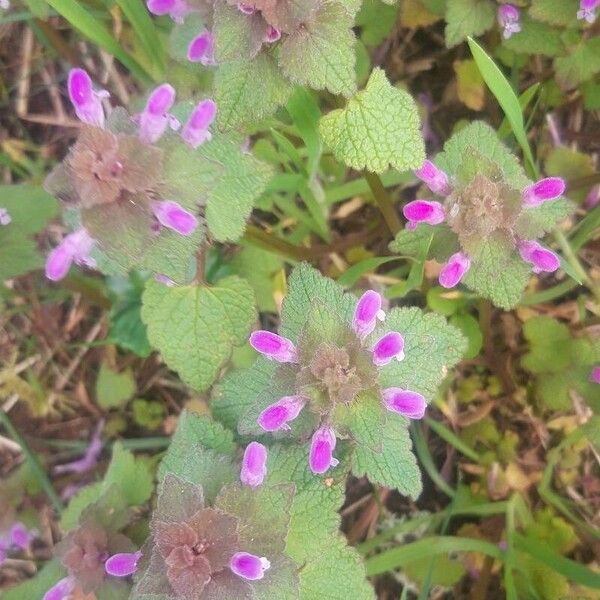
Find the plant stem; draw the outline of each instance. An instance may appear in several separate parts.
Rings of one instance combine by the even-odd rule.
[[[310,249],[296,246],[268,233],[253,225],[248,224],[246,228],[245,239],[253,245],[258,246],[290,259],[298,262],[312,259],[312,253]]]
[[[9,434],[21,448],[30,467],[33,474],[36,478],[58,512],[62,512],[64,506],[61,500],[48,477],[37,458],[30,449],[24,439],[14,426],[5,411],[0,409],[0,422],[6,429]]]
[[[365,177],[369,185],[375,201],[379,208],[389,229],[394,237],[402,228],[402,225],[391,199],[384,187],[380,177],[376,173],[365,172]]]

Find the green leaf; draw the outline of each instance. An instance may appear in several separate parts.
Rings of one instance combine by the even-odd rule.
[[[557,58],[555,62],[556,78],[560,85],[568,89],[575,87],[582,83],[592,79],[596,74],[600,72],[600,37],[594,37],[587,40],[583,40],[569,56]]]
[[[180,416],[177,428],[168,450],[159,467],[158,480],[162,481],[167,474],[171,473],[191,483],[202,486],[205,498],[211,504],[223,486],[236,480],[238,474],[233,464],[233,457],[235,450],[232,433],[221,425],[207,417],[201,417],[185,410]]]
[[[215,3],[213,14],[213,25],[212,32],[215,38],[215,60],[219,66],[228,62],[237,61],[241,59],[250,60],[256,56],[262,47],[266,31],[265,20],[259,17],[248,16],[233,6],[229,6],[226,2]]]
[[[80,515],[85,509],[96,501],[102,492],[102,482],[97,482],[86,486],[79,490],[76,495],[71,498],[66,508],[61,516],[60,523],[62,530],[67,532],[75,528],[78,524]]]
[[[517,219],[514,230],[520,239],[535,239],[543,236],[545,233],[550,231],[573,212],[573,206],[566,199],[558,199],[553,201],[543,203],[539,206],[532,209],[524,209]]]
[[[424,144],[420,131],[420,120],[416,104],[408,93],[392,86],[387,79],[383,70],[376,68],[373,72],[365,89],[349,100],[345,108],[332,111],[321,119],[320,130],[323,140],[332,150],[336,158],[354,169],[364,169],[382,174],[390,165],[400,171],[420,168],[425,158]]]
[[[430,400],[434,398],[438,388],[450,369],[461,359],[466,349],[466,341],[458,329],[447,324],[445,318],[437,314],[424,312],[417,308],[394,308],[388,314],[384,324],[376,331],[397,331],[404,337],[405,345],[404,349],[405,357],[401,362],[393,361],[380,369],[379,380],[382,388],[399,387],[420,393]]]
[[[469,36],[477,36],[483,33],[492,27],[494,23],[496,14],[496,8],[493,2],[489,0],[447,0],[446,17],[447,23],[445,33],[447,46],[452,47],[463,41]]]
[[[317,89],[326,89],[335,94],[351,95],[356,91],[355,76],[355,37],[352,30],[353,17],[340,3],[324,3],[314,17],[284,39],[279,52],[278,61],[284,75],[295,84],[304,85]]]
[[[3,591],[2,596],[2,600],[19,600],[43,598],[44,594],[54,585],[60,580],[67,575],[66,571],[57,559],[53,559],[45,564],[39,572],[33,577],[16,586]]]
[[[475,121],[451,137],[444,146],[444,151],[435,158],[436,165],[451,175],[457,175],[467,151],[474,150],[494,163],[502,170],[505,180],[516,189],[520,190],[527,186],[530,182],[518,160],[499,139],[493,128],[481,121]]]
[[[576,14],[579,8],[579,0],[533,0],[529,9],[529,15],[533,18],[551,25],[566,26],[573,26],[576,20]],[[558,37],[555,31],[554,36]]]
[[[126,449],[118,442],[113,445],[111,461],[103,480],[103,490],[114,484],[118,485],[124,500],[130,506],[138,506],[143,504],[149,499],[152,494],[153,488],[153,477],[147,465],[142,461],[134,457],[133,453]]]
[[[472,315],[465,313],[461,313],[452,316],[449,321],[451,325],[460,330],[468,341],[468,346],[464,356],[464,359],[471,360],[478,356],[481,350],[483,343],[483,335],[478,321]]]
[[[360,446],[365,446],[376,452],[381,452],[382,446],[381,433],[385,426],[388,412],[383,409],[380,398],[377,394],[366,392],[355,398],[351,406],[345,405],[337,405],[333,420],[337,434],[348,435]]]
[[[514,135],[531,167],[535,170],[535,163],[526,134],[523,113],[517,95],[498,67],[486,52],[473,39],[469,39],[468,43],[472,54],[487,85],[499,103],[511,125]]]
[[[254,60],[228,63],[220,66],[215,75],[214,86],[215,101],[218,107],[217,120],[217,127],[222,130],[237,129],[244,125],[255,123],[274,113],[277,108],[286,102],[292,90],[290,83],[282,76],[274,60],[270,54],[262,52]]]
[[[12,221],[6,225],[0,225],[0,281],[12,278],[42,266],[43,261],[30,237],[44,228],[48,221],[58,213],[58,206],[56,200],[41,188],[30,185],[0,185],[0,208],[6,209]]]
[[[522,31],[503,41],[504,46],[516,53],[529,54],[538,54],[548,56],[557,56],[565,52],[565,48],[563,42],[555,29],[549,25],[532,20],[525,15],[521,20]]]
[[[389,5],[392,3],[385,4],[380,0],[365,0],[362,4],[360,11],[356,16],[355,25],[359,27],[361,31],[360,36],[361,41],[367,46],[377,46],[383,42],[389,35],[395,23],[398,7]]]
[[[123,406],[133,395],[136,389],[135,381],[131,369],[127,369],[120,373],[112,370],[106,363],[102,363],[96,382],[96,398],[99,405],[104,409],[119,408]]]
[[[389,246],[390,250],[402,256],[417,258],[421,258],[424,254],[428,257],[434,258],[439,262],[445,262],[449,256],[458,250],[458,243],[456,234],[446,227],[432,226],[421,222],[414,230],[403,229],[399,232]]]
[[[593,158],[588,154],[574,150],[565,146],[558,146],[549,153],[545,160],[545,170],[548,175],[561,177],[567,180],[573,180],[590,176],[596,174]],[[568,190],[567,193],[570,198],[581,202],[584,201],[589,191],[589,188],[583,188],[579,190]]]
[[[256,317],[252,290],[248,283],[237,277],[233,276],[221,280],[214,286],[194,285],[182,287],[169,287],[154,281],[149,281],[143,296],[142,318],[148,327],[148,337],[153,346],[159,349],[166,363],[177,372],[188,385],[200,391],[206,390],[213,382],[230,356],[233,346],[240,345],[245,342]]]
[[[476,246],[465,249],[472,260],[471,268],[464,277],[464,283],[483,296],[490,299],[495,305],[508,311],[519,303],[531,272],[531,265],[523,261],[514,246],[513,240],[501,232],[496,232],[484,240],[478,241]]]
[[[406,419],[397,415],[390,415],[380,432],[382,446],[381,451],[378,452],[364,445],[357,446],[352,455],[352,472],[357,476],[367,476],[372,483],[396,489],[402,494],[410,497],[416,500],[422,491],[421,474],[416,458],[412,451],[412,447]]]

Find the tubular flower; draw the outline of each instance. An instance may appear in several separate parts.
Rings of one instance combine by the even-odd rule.
[[[497,18],[499,25],[503,28],[503,32],[502,32],[504,39],[509,39],[512,35],[521,31],[520,18],[520,10],[511,4],[502,4],[498,9]]]
[[[184,236],[188,236],[192,234],[198,226],[198,221],[197,217],[182,207],[177,202],[171,201],[154,201],[151,206],[153,212],[160,224]]]
[[[204,143],[212,139],[212,135],[209,130],[209,128],[213,122],[216,116],[216,104],[211,100],[206,100],[199,103],[195,108],[190,117],[184,126],[181,135],[185,142],[195,149]]]
[[[98,92],[94,91],[91,79],[86,71],[76,67],[69,72],[68,81],[68,91],[70,99],[75,109],[76,115],[81,121],[90,125],[102,128],[105,122],[105,116],[102,104],[101,99],[108,96],[108,92],[104,91]]]
[[[591,24],[594,23],[597,17],[597,10],[600,5],[600,0],[580,0],[580,7],[577,13],[577,20],[584,20]]]
[[[266,465],[268,453],[265,446],[257,442],[251,442],[246,448],[244,453],[240,477],[243,484],[253,487],[261,486],[266,475],[267,469]]]
[[[0,207],[0,225],[5,226],[9,225],[12,221],[12,219],[7,209],[2,207]]]
[[[442,223],[445,218],[445,213],[443,205],[439,202],[422,200],[415,200],[405,205],[403,209],[403,214],[408,221],[407,228],[412,229],[416,228],[418,223],[426,223],[432,225],[436,225]]]
[[[126,577],[133,574],[137,571],[138,562],[142,555],[142,551],[138,551],[131,553],[118,553],[111,556],[107,559],[104,565],[105,572],[110,575],[117,577]]]
[[[47,278],[53,281],[57,281],[63,279],[67,274],[70,268],[73,263],[80,265],[95,266],[94,260],[90,257],[90,253],[94,245],[94,241],[89,235],[86,230],[82,228],[66,236],[63,240],[49,255],[46,261],[45,273]]]
[[[147,102],[144,110],[139,117],[140,129],[139,134],[142,141],[149,143],[153,143],[159,140],[165,132],[169,125],[174,129],[178,129],[180,124],[169,112],[175,101],[176,94],[174,88],[168,84],[163,84],[155,89],[150,95]]]
[[[212,33],[207,31],[200,34],[194,38],[188,47],[187,57],[190,62],[199,63],[206,66],[215,65],[214,52],[215,41]]]
[[[446,196],[452,191],[447,174],[443,171],[439,169],[430,160],[425,160],[424,164],[419,170],[415,171],[415,175],[422,181],[423,181],[432,192],[439,195]]]
[[[524,206],[537,206],[548,201],[555,200],[563,195],[566,187],[565,182],[562,178],[553,177],[543,179],[528,187],[523,192],[522,197]]]
[[[153,14],[158,16],[169,15],[173,21],[177,23],[183,23],[186,16],[190,11],[188,4],[183,0],[148,0],[146,4],[149,11]]]
[[[560,261],[558,256],[535,241],[521,241],[519,244],[519,251],[523,260],[533,265],[532,269],[534,273],[549,272],[554,272],[560,268]]]
[[[600,364],[592,369],[592,371],[590,375],[590,381],[593,383],[600,384]]]
[[[352,437],[352,433],[340,415],[352,409],[370,396],[381,406],[383,416],[388,411],[419,419],[425,411],[425,399],[416,392],[395,388],[387,391],[379,386],[379,375],[393,363],[404,359],[405,339],[398,331],[384,331],[377,321],[384,321],[381,295],[369,289],[357,301],[351,319],[346,323],[339,323],[339,332],[331,334],[308,322],[297,343],[271,332],[254,332],[249,342],[267,357],[281,362],[274,375],[274,381],[285,382],[295,393],[283,396],[262,409],[255,421],[262,431],[295,433],[290,425],[302,414],[298,428],[306,427],[307,422],[312,423],[308,466],[314,474],[323,474],[339,463],[334,455],[337,439]],[[404,396],[390,396],[391,391],[402,391]],[[302,429],[302,438],[309,434]]]
[[[441,286],[448,289],[456,286],[460,282],[471,266],[471,261],[468,256],[461,252],[458,252],[451,256],[446,264],[442,269],[439,276],[439,282]]]

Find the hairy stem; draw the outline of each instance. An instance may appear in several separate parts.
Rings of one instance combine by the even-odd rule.
[[[369,185],[375,201],[379,208],[389,229],[394,236],[402,229],[402,224],[391,199],[384,187],[380,177],[376,174],[365,171],[365,177]]]

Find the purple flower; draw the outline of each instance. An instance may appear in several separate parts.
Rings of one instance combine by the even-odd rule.
[[[17,522],[13,524],[10,530],[10,545],[21,550],[26,550],[29,546],[34,536],[32,532],[28,530],[26,526],[21,522]]]
[[[204,100],[197,105],[183,128],[181,135],[185,142],[195,149],[204,143],[212,139],[212,135],[209,130],[210,125],[212,124],[216,116],[217,107],[213,100]]]
[[[118,553],[111,556],[107,559],[104,565],[105,571],[109,575],[117,577],[126,577],[136,572],[137,568],[137,564],[142,555],[141,551],[130,553]]]
[[[590,377],[590,381],[593,383],[600,384],[600,365],[596,366],[592,370]]]
[[[11,223],[12,219],[7,209],[2,207],[0,207],[0,225],[5,226]]]
[[[600,0],[580,0],[580,8],[577,13],[577,20],[584,20],[591,24],[595,22],[597,15],[596,9],[600,6]]]
[[[565,182],[562,178],[554,177],[549,177],[541,180],[528,187],[523,191],[522,196],[524,205],[531,207],[537,206],[547,201],[554,200],[560,197],[564,192],[566,187]]]
[[[188,48],[187,57],[190,62],[199,63],[206,66],[215,64],[214,55],[214,47],[215,43],[213,34],[207,31],[200,34],[192,40]]]
[[[186,16],[190,11],[190,9],[184,0],[147,0],[147,9],[153,14],[158,16],[169,15],[174,22],[182,24]]]
[[[54,467],[55,474],[74,473],[81,474],[90,471],[96,466],[103,447],[101,436],[102,430],[104,426],[104,420],[101,420],[96,427],[92,438],[86,450],[84,455],[81,459],[68,463]]]
[[[259,557],[255,555],[244,552],[236,552],[232,557],[230,561],[230,568],[233,573],[247,580],[261,580],[264,576],[264,572],[270,568],[270,562],[264,557]]]
[[[85,70],[78,68],[70,70],[68,78],[68,91],[70,99],[75,109],[77,117],[83,122],[101,128],[104,126],[105,119],[104,110],[100,99],[108,95],[107,91],[95,92],[93,89],[91,78]]]
[[[256,9],[253,5],[248,3],[238,2],[237,6],[239,10],[243,13],[247,15],[251,15],[255,13]]]
[[[549,272],[553,272],[559,269],[560,263],[558,256],[535,241],[521,241],[518,245],[519,252],[523,260],[532,264],[534,273]]]
[[[269,26],[265,35],[264,41],[268,43],[275,43],[281,39],[281,31],[273,26],[269,25]]]
[[[336,445],[336,437],[332,427],[323,426],[314,432],[312,437],[309,455],[309,465],[312,472],[316,474],[323,474],[331,467],[337,466],[340,462],[332,456]]]
[[[0,9],[7,10],[10,8],[10,0],[0,0]]]
[[[255,350],[272,360],[282,363],[297,362],[297,352],[294,344],[288,339],[268,331],[260,330],[252,333],[250,337],[250,343]]]
[[[139,134],[142,141],[149,143],[153,143],[159,140],[165,132],[169,124],[172,129],[178,129],[180,125],[178,121],[169,112],[175,101],[176,93],[173,87],[168,84],[162,84],[152,91],[149,97],[144,110],[139,116],[140,130]]]
[[[374,364],[378,366],[383,366],[388,364],[394,359],[401,361],[404,357],[404,340],[401,334],[394,332],[390,332],[382,337],[374,346],[372,350]]]
[[[252,487],[256,487],[262,485],[264,479],[267,471],[266,463],[268,454],[265,446],[257,442],[252,442],[246,447],[243,458],[240,479],[244,484]]]
[[[436,201],[416,200],[405,205],[403,209],[403,214],[408,221],[407,228],[414,229],[418,223],[423,222],[432,225],[436,225],[442,223],[445,218],[445,211],[442,204]]]
[[[513,34],[521,31],[520,18],[520,11],[514,6],[510,4],[503,4],[498,8],[497,17],[498,23],[503,29],[503,37],[508,40]]]
[[[424,397],[419,393],[395,387],[385,389],[382,393],[384,406],[389,410],[400,414],[410,419],[419,419],[423,418],[427,405]]]
[[[42,600],[66,600],[74,589],[75,587],[75,582],[74,578],[70,577],[65,577],[57,582],[56,584],[45,593]]]
[[[368,290],[360,298],[355,309],[352,326],[357,335],[361,338],[367,337],[374,329],[378,319],[382,321],[385,319],[385,313],[382,309],[382,298],[380,294],[372,290]]]
[[[153,212],[160,224],[184,236],[188,236],[192,234],[198,226],[198,220],[196,216],[182,207],[177,202],[171,201],[154,201],[151,206]]]
[[[7,554],[6,549],[0,542],[0,567],[5,562],[7,558]]]
[[[452,190],[446,173],[438,168],[429,160],[425,160],[424,164],[419,170],[415,171],[415,175],[422,181],[423,181],[432,192],[442,196],[446,196],[450,194]]]
[[[257,421],[261,428],[267,431],[274,431],[282,429],[290,429],[288,423],[298,417],[307,400],[301,396],[285,396],[275,403],[267,407],[260,415]]]
[[[46,261],[45,273],[47,278],[53,281],[57,281],[65,277],[69,270],[73,262],[89,266],[95,266],[95,262],[89,255],[94,244],[94,240],[89,235],[85,229],[81,228],[65,237],[61,243],[50,253]]]
[[[452,288],[456,286],[471,267],[471,261],[467,255],[461,252],[457,252],[451,256],[446,264],[442,269],[439,276],[439,284],[445,288]]]

